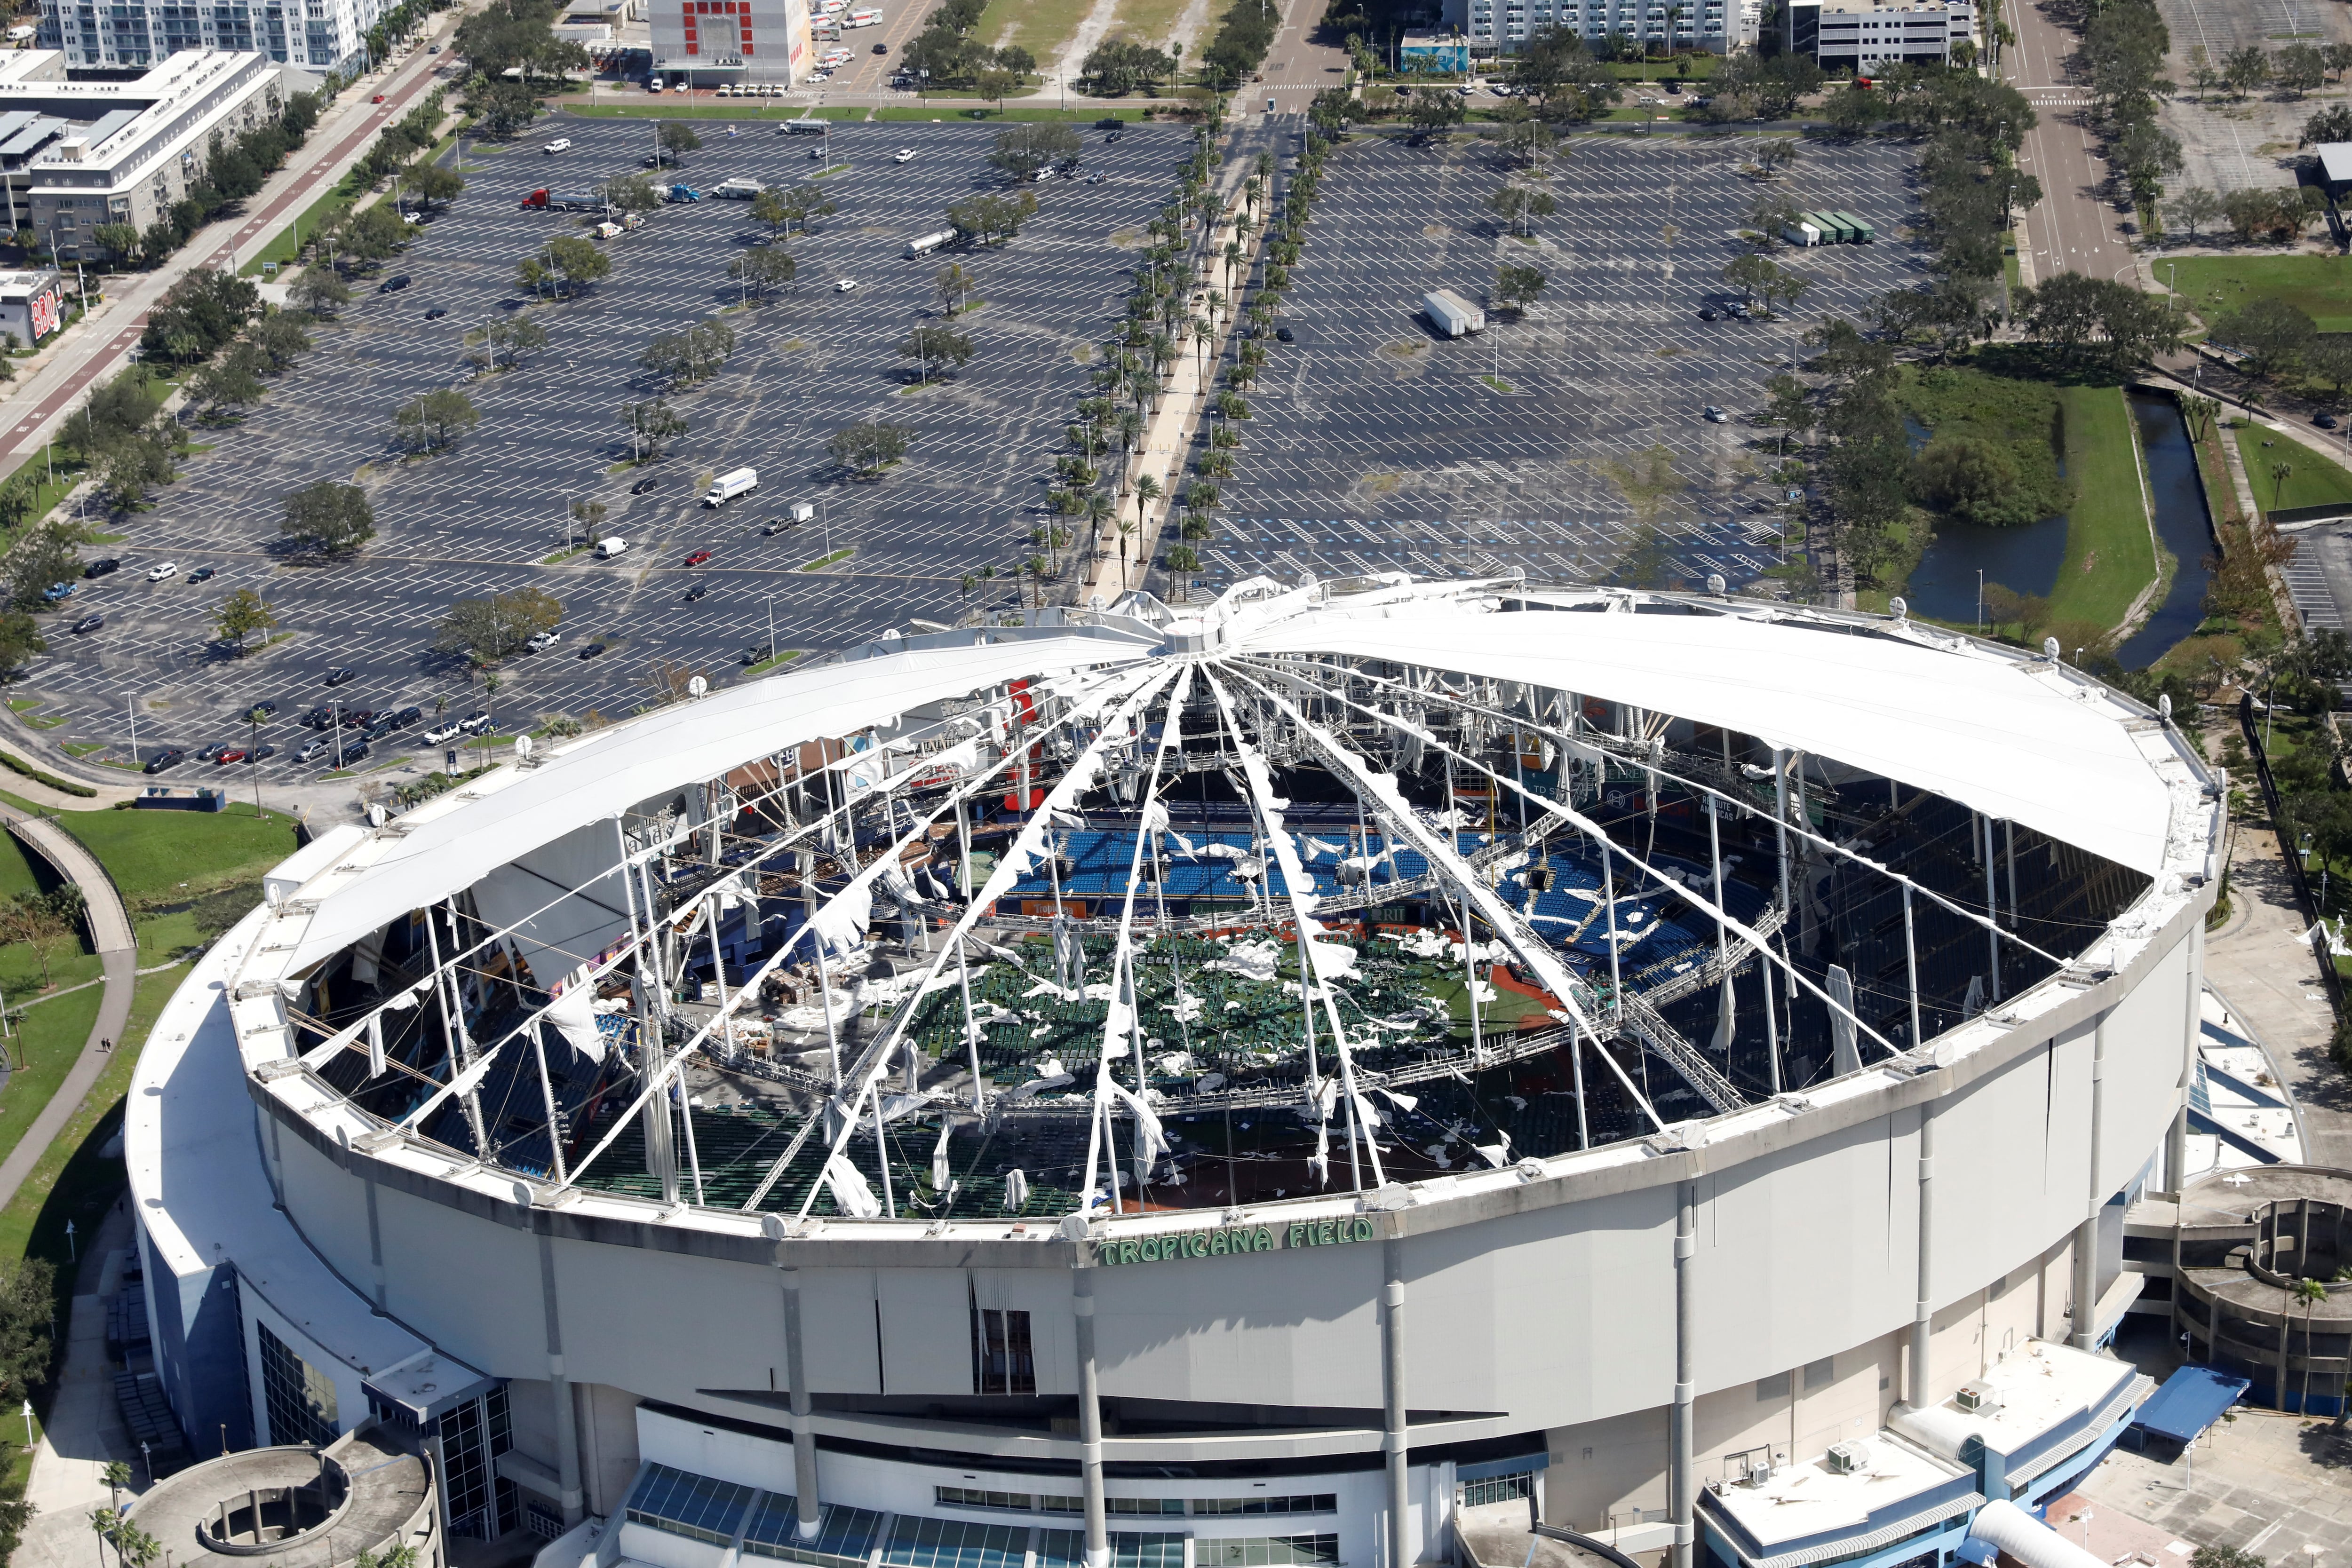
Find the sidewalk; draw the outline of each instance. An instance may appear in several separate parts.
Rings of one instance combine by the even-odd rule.
[[[1240,283],[1229,296],[1221,329],[1207,352],[1192,347],[1179,362],[1144,433],[1142,448],[1129,462],[1118,515],[1124,517],[1136,480],[1148,475],[1160,484],[1162,497],[1146,510],[1129,546],[1124,583],[1112,580],[1123,575],[1119,542],[1115,528],[1104,536],[1110,548],[1096,556],[1076,591],[1076,602],[1084,606],[1098,596],[1108,604],[1146,578],[1160,530],[1174,511],[1185,462],[1209,400],[1214,394],[1225,349],[1232,340],[1243,312],[1241,297],[1271,221],[1271,201],[1262,203],[1238,277]],[[1244,150],[1241,126],[1235,124],[1220,193],[1231,204],[1250,174],[1256,149]],[[1224,276],[1222,253],[1235,233],[1230,212],[1207,242],[1210,276],[1196,286],[1209,287]]]
[[[2249,823],[2235,828],[2230,867],[2231,917],[2206,938],[2205,974],[2209,984],[2268,1051],[2301,1109],[2308,1163],[2337,1168],[2352,1167],[2352,1084],[2328,1058],[2333,1019],[2310,946],[2300,939],[2307,926],[2296,906],[2273,832]]]
[[[74,1288],[70,1333],[48,1417],[36,1447],[26,1496],[37,1511],[11,1560],[11,1568],[80,1568],[93,1546],[88,1515],[111,1500],[101,1473],[106,1463],[118,1459],[130,1464],[133,1479],[121,1496],[127,1501],[149,1484],[145,1467],[122,1422],[113,1396],[111,1365],[106,1349],[107,1302],[119,1285],[134,1238],[125,1198],[113,1206],[96,1237],[88,1238]]]
[[[239,213],[200,230],[178,253],[151,271],[119,276],[106,301],[88,315],[54,359],[19,383],[0,404],[0,418],[15,417],[0,434],[6,468],[34,455],[90,386],[121,370],[143,330],[148,311],[176,281],[198,267],[229,264],[236,255],[248,255],[325,193],[361,160],[379,131],[429,89],[443,57],[428,55],[421,43],[374,82],[364,79],[346,89],[352,100],[315,127],[305,144]],[[465,15],[463,7],[443,14],[429,38],[442,37]]]

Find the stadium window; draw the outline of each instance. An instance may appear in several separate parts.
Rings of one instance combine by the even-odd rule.
[[[266,1412],[272,1443],[326,1447],[339,1437],[337,1394],[332,1380],[320,1374],[273,1333],[266,1323],[257,1322]]]
[[[1462,1506],[1470,1507],[1527,1500],[1533,1496],[1534,1471],[1530,1470],[1474,1479],[1460,1485],[1460,1500]]]
[[[1807,1364],[1803,1369],[1803,1390],[1810,1393],[1830,1385],[1834,1379],[1834,1355]]]
[[[1031,1495],[959,1487],[937,1486],[935,1490],[936,1501],[941,1506],[1027,1511],[1034,1510],[1034,1500]]]
[[[981,1308],[971,1308],[971,1323],[974,1393],[983,1395],[1034,1395],[1036,1391],[1030,1315],[1027,1312]]]
[[[1759,1379],[1756,1382],[1756,1396],[1759,1402],[1790,1396],[1792,1381],[1790,1373],[1783,1373]]]

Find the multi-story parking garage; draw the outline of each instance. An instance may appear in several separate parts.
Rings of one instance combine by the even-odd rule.
[[[142,1059],[126,1140],[163,1391],[197,1448],[326,1441],[369,1421],[433,1454],[449,1531],[560,1536],[548,1559],[716,1568],[742,1556],[900,1565],[1387,1563],[1449,1557],[1465,1509],[1531,1497],[1546,1519],[1637,1551],[1778,1567],[1948,1561],[1989,1504],[2046,1500],[2097,1461],[2147,1386],[2098,1348],[2125,1308],[2121,1207],[2179,1172],[2221,798],[2168,722],[2060,663],[1905,622],[1694,596],[1395,580],[1239,586],[1209,608],[1031,612],[1017,623],[905,637],[528,752],[398,819],[330,831],[289,862],[174,998]]]

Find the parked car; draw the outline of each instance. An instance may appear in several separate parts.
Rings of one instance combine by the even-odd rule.
[[[221,754],[228,748],[226,743],[216,743],[195,752],[196,760],[206,762],[215,762]]]
[[[75,591],[72,582],[62,581],[53,584],[43,591],[42,597],[45,601],[55,604],[71,597]]]
[[[423,743],[433,746],[441,746],[462,736],[464,732],[458,724],[451,723],[435,727],[425,732],[422,737]]]
[[[300,727],[314,729],[323,729],[331,726],[335,718],[335,710],[330,706],[321,706],[314,708],[301,716],[297,722]]]
[[[911,162],[917,155],[915,149],[908,147],[902,147],[893,154],[893,162],[902,164]]]
[[[228,765],[247,760],[247,752],[243,747],[230,747],[221,750],[214,759],[217,765]]]
[[[273,701],[264,701],[252,705],[245,711],[249,715],[258,715],[261,722],[267,722],[274,718],[279,711],[279,705]]]
[[[185,759],[185,752],[175,748],[167,748],[152,756],[144,766],[143,771],[151,775],[162,772],[176,766]]]
[[[327,747],[328,744],[325,740],[312,740],[297,748],[291,757],[291,760],[298,764],[307,763]]]
[[[2332,430],[2337,428],[2338,422],[2336,416],[2329,413],[2322,412],[2314,415],[2312,423],[2317,428]]]
[[[412,279],[409,275],[394,275],[379,285],[378,293],[388,294],[397,292],[404,289],[410,286]]]
[[[93,613],[83,617],[73,623],[69,631],[76,635],[85,634],[100,629],[105,624],[103,613]]]
[[[550,154],[556,154],[566,151],[573,144],[569,137],[559,137],[544,144],[543,152]]]
[[[535,653],[553,645],[562,640],[560,632],[547,631],[536,634],[527,641],[526,650]]]
[[[855,291],[858,287],[857,279],[844,277],[836,280],[833,287],[836,293],[846,293]]]
[[[648,493],[657,486],[658,479],[657,476],[648,476],[637,481],[630,488],[629,493],[633,496],[641,496]]]
[[[1711,305],[1701,306],[1697,313],[1700,319],[1712,322],[1720,319],[1720,312]]]
[[[152,583],[165,580],[176,576],[179,570],[176,563],[166,561],[150,569],[146,575],[146,580]]]
[[[707,596],[710,591],[709,581],[698,582],[683,595],[683,602],[694,602]]]
[[[95,579],[111,574],[120,570],[121,562],[114,558],[102,558],[87,564],[83,575],[87,579]]]
[[[606,643],[597,643],[584,647],[578,653],[577,657],[583,660],[597,658],[608,651]]]
[[[278,749],[272,744],[265,743],[256,747],[250,754],[248,759],[252,763],[257,764],[275,755]]]
[[[200,584],[213,580],[217,574],[216,569],[208,566],[199,568],[189,573],[186,580],[189,584]]]
[[[447,315],[446,308],[436,307],[425,312],[425,319],[433,320],[444,318]]]
[[[338,686],[347,682],[352,677],[353,672],[349,667],[338,666],[331,668],[325,673],[324,683],[331,687]]]
[[[342,763],[346,766],[370,756],[371,745],[364,737],[345,742],[341,753]]]
[[[1723,409],[1714,405],[1706,405],[1702,412],[1704,419],[1710,423],[1722,423],[1728,422],[1728,413]]]
[[[685,558],[683,564],[689,569],[709,562],[712,558],[712,551],[703,548],[693,552]]]
[[[1297,336],[1291,328],[1285,326],[1276,329],[1276,337],[1278,341],[1286,344],[1294,343]]]
[[[421,707],[413,705],[400,709],[393,716],[394,724],[400,727],[405,727],[420,721],[423,716]]]
[[[467,734],[478,734],[489,727],[491,716],[488,709],[478,709],[458,722],[458,727]]]

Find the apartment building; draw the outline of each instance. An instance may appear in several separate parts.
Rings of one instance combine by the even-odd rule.
[[[1952,44],[1973,38],[1976,13],[1969,0],[1916,0],[1904,5],[1871,5],[1859,0],[1783,0],[1779,44],[1785,50],[1812,56],[1825,69],[1849,68],[1864,75],[1875,66],[1899,61],[1918,64],[1949,62]]]
[[[37,39],[39,47],[62,50],[68,65],[76,68],[139,68],[158,65],[176,52],[201,49],[261,52],[277,63],[300,65],[320,72],[354,68],[363,57],[367,33],[396,0],[222,0],[202,5],[149,0],[43,0]]]
[[[214,135],[236,135],[278,114],[289,96],[313,79],[257,51],[190,50],[173,54],[134,80],[71,80],[62,51],[37,48],[0,55],[0,214],[10,231],[28,225],[54,243],[61,261],[95,257],[100,253],[89,232],[101,225],[127,223],[144,229],[198,182]]]

